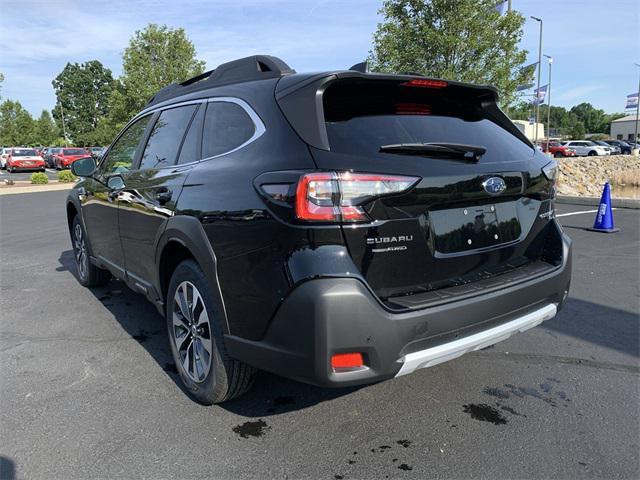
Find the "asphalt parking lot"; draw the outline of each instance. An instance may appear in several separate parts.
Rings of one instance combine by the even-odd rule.
[[[193,403],[179,387],[161,316],[144,299],[114,280],[106,287],[90,291],[77,284],[64,210],[66,191],[0,196],[0,478],[330,478],[636,478],[640,475],[638,398],[640,391],[638,302],[640,210],[616,210],[614,214],[620,233],[608,235],[584,231],[593,221],[594,213],[562,216],[561,220],[574,242],[574,265],[571,296],[565,309],[553,320],[488,349],[395,380],[355,389],[325,390],[261,373],[255,387],[244,397],[220,406],[206,407]],[[595,207],[558,205],[559,214],[590,210]]]

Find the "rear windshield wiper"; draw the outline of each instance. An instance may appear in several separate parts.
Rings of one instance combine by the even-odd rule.
[[[410,155],[430,154],[435,156],[439,156],[477,162],[481,156],[485,154],[487,149],[481,146],[441,142],[429,142],[425,143],[408,143],[384,145],[379,148],[380,153],[392,153]]]

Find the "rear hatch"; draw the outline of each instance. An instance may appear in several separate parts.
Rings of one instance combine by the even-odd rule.
[[[550,235],[559,240],[555,226],[549,223],[553,186],[540,169],[551,160],[539,153],[497,107],[495,91],[490,88],[419,78],[348,73],[314,81],[302,89],[306,94],[315,91],[315,106],[320,128],[317,133],[297,120],[287,99],[294,96],[297,105],[304,104],[304,96],[290,87],[279,100],[284,112],[302,137],[306,139],[319,170],[411,176],[418,180],[407,191],[374,199],[363,206],[370,221],[343,224],[343,235],[351,257],[369,286],[390,306],[414,307],[460,294],[465,294],[506,281],[505,273],[521,278],[523,272],[541,272],[559,262],[548,253]]]

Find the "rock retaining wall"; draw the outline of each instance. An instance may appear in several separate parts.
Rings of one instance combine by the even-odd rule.
[[[629,155],[614,155],[610,156],[581,157],[567,158],[559,158],[560,172],[558,183],[558,194],[570,196],[597,196],[601,194],[604,183],[622,175],[629,176],[635,176],[635,172],[640,179],[640,158]],[[619,185],[612,183],[612,193],[614,197],[633,197],[638,188],[627,185]]]

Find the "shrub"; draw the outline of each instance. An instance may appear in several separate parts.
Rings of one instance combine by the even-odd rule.
[[[59,172],[58,173],[58,181],[61,183],[70,183],[75,181],[77,177],[70,171],[68,170],[63,170]]]
[[[49,180],[46,174],[41,172],[36,172],[31,175],[30,179],[32,184],[47,184]]]

